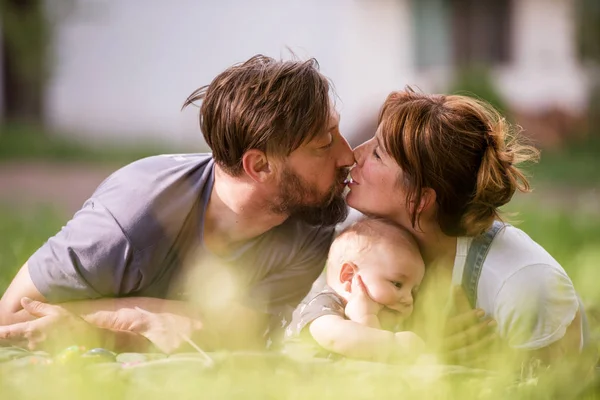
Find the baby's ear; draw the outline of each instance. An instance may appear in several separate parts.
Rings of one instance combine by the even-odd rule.
[[[352,281],[358,270],[357,266],[351,262],[344,262],[340,270],[339,277],[340,282],[343,286],[345,291],[351,292]]]

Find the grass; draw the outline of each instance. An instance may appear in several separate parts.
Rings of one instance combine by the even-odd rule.
[[[405,399],[486,399],[509,398],[514,399],[573,398],[583,386],[582,379],[574,381],[562,375],[554,375],[550,381],[533,379],[518,384],[512,374],[501,374],[497,376],[479,375],[468,371],[440,374],[440,369],[434,365],[410,368],[361,362],[295,362],[266,356],[240,362],[240,355],[222,354],[223,363],[208,371],[191,360],[128,369],[114,364],[79,366],[39,365],[27,358],[0,364],[0,399],[49,398],[112,399],[219,398],[353,399],[401,397]],[[540,198],[532,195],[517,198],[506,210],[520,212],[517,225],[550,252],[568,272],[584,300],[596,334],[600,325],[600,293],[597,283],[600,277],[600,213],[585,213],[567,208],[556,209],[540,206]],[[25,211],[0,203],[0,293],[4,291],[18,269],[36,249],[63,226],[69,217],[51,206],[43,206]],[[0,134],[0,160],[35,159],[70,161],[116,162],[123,163],[148,155],[163,152],[152,149],[118,149],[94,148],[62,139],[58,136],[42,137],[19,128],[21,136]],[[594,142],[572,147],[560,153],[543,152],[541,163],[531,169],[535,185],[546,185],[591,188],[598,187],[600,162],[594,155],[600,153],[600,144]],[[584,398],[600,398],[599,392]]]
[[[331,363],[314,361],[292,362],[285,359],[272,359],[266,355],[241,363],[231,362],[240,359],[240,354],[223,354],[223,359],[228,361],[211,370],[204,369],[199,362],[176,360],[167,365],[156,363],[140,368],[124,368],[117,364],[79,366],[41,365],[34,364],[27,358],[12,361],[4,367],[0,364],[0,398],[17,399],[47,397],[49,393],[55,398],[70,398],[93,399],[100,398],[129,399],[134,398],[163,399],[169,396],[184,398],[199,396],[214,398],[279,398],[300,399],[309,398],[332,399],[388,398],[400,396],[405,399],[440,398],[445,399],[548,398],[552,394],[557,398],[566,398],[563,391],[572,381],[555,387],[556,381],[542,385],[535,380],[517,383],[514,376],[507,373],[496,375],[480,375],[470,371],[440,373],[439,366],[431,365],[410,368],[352,361]],[[586,303],[593,309],[600,305],[597,284],[600,272],[597,268],[600,263],[600,215],[586,215],[562,211],[550,212],[525,201],[517,201],[508,211],[521,210],[518,225],[552,253],[570,274]],[[0,289],[4,289],[20,266],[47,238],[57,232],[68,218],[50,207],[36,208],[27,213],[15,213],[12,207],[0,204]],[[580,382],[566,392],[572,397],[581,386]],[[561,390],[561,396],[555,396],[555,390]],[[26,384],[35,381],[35,385]]]
[[[579,276],[588,272],[587,266],[600,265],[600,215],[591,215],[559,210],[549,210],[536,206],[536,200],[518,200],[504,211],[518,212],[514,224],[526,232],[553,255],[576,281]],[[4,291],[7,283],[12,277],[19,266],[23,264],[32,253],[67,222],[68,216],[59,212],[50,206],[35,208],[26,212],[16,212],[12,206],[0,204],[0,283],[0,292]],[[586,293],[594,297],[596,293]],[[600,269],[595,273],[600,275]]]
[[[210,150],[204,144],[200,144],[194,149],[179,147],[170,147],[163,143],[154,143],[146,141],[142,144],[125,144],[120,143],[113,145],[107,143],[92,145],[69,138],[56,132],[48,132],[35,126],[19,125],[0,125],[0,162],[8,160],[23,160],[68,161],[99,163],[116,163],[123,164],[147,156],[164,153],[172,153],[196,151],[201,152]],[[559,150],[543,150],[540,163],[527,167],[538,184],[562,185],[588,187],[600,185],[600,156],[600,135],[589,135],[587,140],[573,143]]]
[[[0,204],[0,293],[4,291],[16,273],[19,267],[27,261],[28,257],[50,237],[56,233],[67,220],[65,216],[54,210],[51,206],[36,208],[26,212],[16,212],[13,207]]]
[[[45,161],[107,163],[122,164],[152,155],[167,153],[181,153],[195,151],[206,151],[206,147],[201,145],[192,150],[188,148],[169,146],[163,143],[153,142],[146,140],[141,143],[120,143],[111,144],[107,142],[94,144],[86,143],[82,139],[75,140],[57,132],[49,132],[34,126],[22,125],[0,126],[0,161],[17,160],[22,161],[26,160]]]
[[[572,187],[600,187],[600,156],[600,135],[591,135],[585,140],[572,143],[561,149],[554,149],[542,150],[540,163],[527,168],[535,178],[536,184],[555,185],[564,185]]]
[[[49,393],[57,393],[56,398],[101,399],[132,399],[199,398],[222,399],[238,398],[251,399],[347,399],[396,398],[408,399],[427,398],[445,399],[454,398],[467,398],[496,399],[503,392],[507,394],[518,392],[519,388],[510,389],[510,381],[499,379],[505,386],[499,391],[500,387],[489,387],[489,380],[479,379],[474,375],[436,377],[403,368],[356,362],[340,363],[296,363],[279,360],[275,362],[266,357],[249,362],[224,364],[219,367],[207,370],[189,360],[185,363],[175,360],[169,364],[147,366],[137,369],[125,369],[109,365],[80,368],[77,372],[69,368],[30,367],[11,370],[0,377],[5,398],[15,399],[40,397],[47,398]],[[228,356],[228,360],[238,360],[243,357]],[[36,385],[26,385],[26,380],[36,381]],[[436,385],[431,385],[435,378]]]

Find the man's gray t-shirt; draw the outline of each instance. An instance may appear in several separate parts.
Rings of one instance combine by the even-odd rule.
[[[185,265],[191,259],[206,256],[209,252],[203,245],[203,219],[214,181],[214,162],[211,154],[181,154],[149,157],[125,166],[106,179],[60,232],[45,243],[28,261],[29,273],[34,284],[44,297],[52,302],[111,297],[139,296],[176,299],[185,299],[186,295],[178,291],[174,282],[180,279]],[[243,244],[234,252],[218,259],[234,270],[242,285],[238,287],[240,301],[263,312],[281,314],[283,309],[291,310],[305,296],[323,268],[333,233],[333,227],[312,226],[289,217],[284,223]]]
[[[333,359],[342,357],[321,347],[312,336],[308,328],[311,323],[318,318],[327,315],[332,315],[347,319],[345,315],[345,309],[346,301],[329,286],[325,283],[323,274],[313,285],[311,290],[307,296],[302,300],[293,313],[291,322],[285,331],[285,351],[294,357],[328,358]]]
[[[324,285],[316,286],[321,282],[317,281],[313,285],[312,289],[296,308],[293,313],[292,320],[285,332],[286,338],[290,338],[302,335],[306,327],[316,319],[326,315],[332,315],[347,319],[345,315],[345,309],[346,301],[328,285]]]

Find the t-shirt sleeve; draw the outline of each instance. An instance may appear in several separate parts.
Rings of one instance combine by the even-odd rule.
[[[578,297],[571,281],[565,273],[558,269],[546,264],[534,264],[521,269],[507,279],[497,294],[495,304],[495,317],[498,323],[499,333],[502,338],[506,339],[510,347],[522,350],[536,350],[547,346],[562,338],[565,334],[568,327],[574,319],[579,307]]]
[[[333,315],[345,318],[345,306],[341,298],[329,289],[325,289],[306,301],[308,302],[299,305],[296,309],[293,314],[292,320],[285,333],[287,337],[299,336],[302,332],[311,322],[320,317],[327,315]]]
[[[290,315],[297,305],[308,293],[313,283],[323,270],[334,232],[332,228],[321,228],[308,240],[304,244],[291,261],[267,276],[251,288],[249,295],[249,302],[252,307],[268,314],[285,316]]]
[[[132,262],[133,251],[129,242],[118,224],[109,211],[98,201],[93,198],[85,202],[83,207],[55,236],[51,238],[28,259],[28,267],[31,278],[35,286],[49,301],[60,302],[122,295],[135,290],[139,278],[128,269]]]

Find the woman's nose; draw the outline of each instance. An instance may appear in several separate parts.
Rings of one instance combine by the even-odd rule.
[[[354,149],[354,160],[355,158],[357,164],[361,166],[364,160],[364,150],[366,146],[366,143],[363,143]]]

